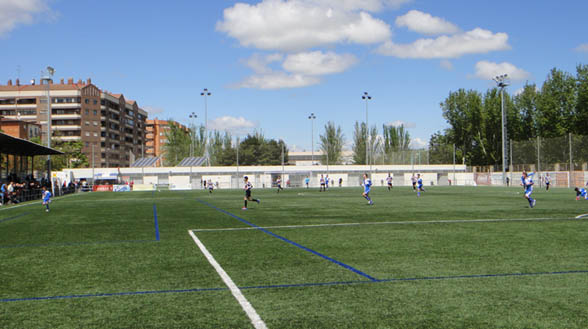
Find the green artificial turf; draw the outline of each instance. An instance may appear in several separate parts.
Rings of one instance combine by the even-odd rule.
[[[372,191],[375,206],[368,206],[360,188],[335,188],[323,193],[316,189],[254,190],[253,196],[261,199],[261,205],[250,201],[248,210],[243,210],[243,192],[234,190],[198,191],[173,191],[117,193],[86,193],[55,199],[48,214],[39,202],[0,207],[0,328],[247,328],[253,326],[244,311],[189,235],[191,229],[244,294],[269,328],[588,328],[588,219],[574,219],[588,212],[588,201],[576,201],[574,192],[569,189],[536,190],[537,206],[530,209],[519,188],[473,187],[431,187],[418,198],[411,188],[395,188],[391,191],[378,187]]]

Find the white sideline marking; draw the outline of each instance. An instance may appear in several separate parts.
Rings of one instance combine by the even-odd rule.
[[[196,236],[190,229],[189,233],[194,241],[198,246],[207,259],[221,277],[224,282],[230,290],[233,295],[237,300],[250,319],[252,323],[256,329],[267,329],[267,327],[256,311],[249,302],[244,296],[241,291],[213,257],[208,251],[204,245]]]
[[[17,205],[4,205],[1,209],[0,207],[0,211],[12,209],[22,207],[33,205],[37,204],[38,206],[42,200],[38,199],[39,200],[34,200],[22,202]],[[77,195],[78,193],[72,193],[74,194],[70,194],[58,197],[52,197],[52,200],[61,200],[61,199]]]
[[[392,225],[396,224],[400,225],[407,224],[441,224],[483,222],[495,222],[538,221],[545,221],[568,220],[573,218],[523,218],[519,219],[483,219],[461,220],[446,220],[424,221],[409,221],[387,222],[376,222],[354,223],[345,223],[323,224],[296,225],[280,226],[252,227],[229,228],[207,229],[192,229],[191,231],[197,232],[218,231],[230,231],[253,230],[261,228],[263,229],[288,228],[302,228],[325,227],[348,226],[375,225]]]
[[[588,214],[582,214],[584,215],[580,215],[574,218],[579,219],[586,217],[588,217]]]

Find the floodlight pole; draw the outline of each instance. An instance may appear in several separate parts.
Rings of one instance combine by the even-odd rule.
[[[314,165],[314,119],[316,119],[316,117],[314,113],[311,113],[308,117],[311,121],[311,165]]]
[[[205,150],[204,151],[208,167],[209,166],[211,165],[210,160],[208,148],[208,131],[207,110],[207,96],[211,96],[211,92],[209,92],[207,88],[204,88],[202,92],[201,91],[201,96],[204,96],[205,104],[205,135],[204,146]]]
[[[506,135],[507,133],[506,128],[507,120],[504,105],[504,88],[509,85],[507,81],[508,77],[507,73],[502,75],[497,76],[493,79],[497,84],[500,89],[501,97],[501,108],[502,124],[501,122],[502,130],[502,181],[503,185],[506,185],[506,164],[507,160],[506,156],[507,152],[506,145]]]
[[[43,77],[41,79],[46,85],[47,114],[47,147],[51,149],[51,141],[52,133],[51,125],[52,117],[50,90],[52,80],[55,70],[51,66],[47,66],[46,70],[43,74]],[[52,194],[55,194],[54,186],[51,175],[51,155],[47,155],[47,174],[48,180],[51,185]]]
[[[362,94],[362,99],[364,99],[366,104],[366,166],[369,165],[370,167],[370,175],[371,173],[370,150],[369,146],[370,144],[370,135],[368,119],[368,101],[372,99],[372,97],[367,93],[369,92],[364,92],[363,96]]]

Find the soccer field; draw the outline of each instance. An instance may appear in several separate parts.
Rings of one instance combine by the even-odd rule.
[[[522,194],[522,188],[454,187],[430,187],[419,199],[410,187],[374,188],[371,195],[376,205],[368,206],[359,188],[335,188],[323,193],[317,189],[253,190],[253,197],[261,199],[261,204],[250,202],[248,210],[243,211],[243,191],[217,190],[211,195],[204,191],[179,191],[79,194],[55,199],[48,214],[39,202],[0,209],[0,328],[76,328],[87,327],[114,328],[254,328],[251,318],[258,316],[257,327],[284,328],[588,328],[588,218],[575,218],[588,212],[588,201],[576,201],[573,189],[535,190],[536,208],[530,209]]]

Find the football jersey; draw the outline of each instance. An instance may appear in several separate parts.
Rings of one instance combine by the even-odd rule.
[[[368,178],[364,180],[364,187],[366,191],[369,191],[372,184],[371,179]]]
[[[246,182],[244,186],[244,190],[250,190],[254,187],[253,186],[249,181],[247,182]]]
[[[50,200],[51,196],[51,192],[47,191],[44,191],[42,197],[43,195],[43,201],[46,202]]]
[[[526,189],[527,190],[532,191],[533,187],[533,181],[531,176],[528,176],[528,177],[524,179],[524,185]]]
[[[388,176],[386,180],[387,180],[388,183],[392,183],[392,177],[390,176]]]

